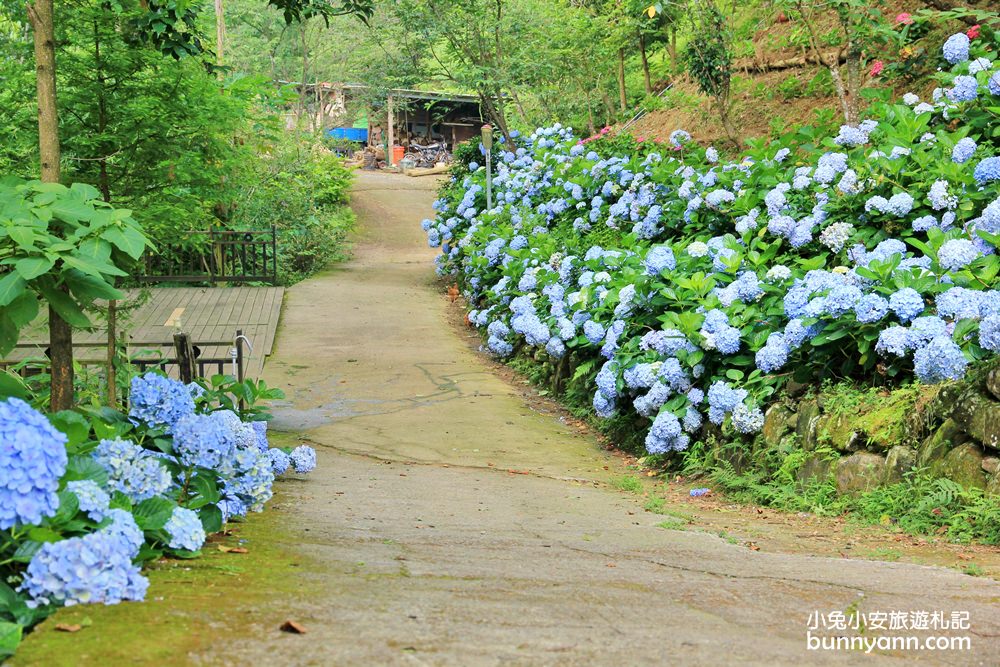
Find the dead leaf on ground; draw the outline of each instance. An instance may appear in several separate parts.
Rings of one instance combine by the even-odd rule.
[[[302,625],[292,620],[286,620],[279,628],[281,631],[294,634],[303,634],[307,633],[307,629]]]
[[[60,623],[55,626],[55,630],[61,632],[74,633],[79,631],[84,627],[79,624],[70,624]]]
[[[248,549],[241,547],[231,547],[224,545],[219,545],[218,548],[220,552],[227,553],[244,554],[248,553]]]

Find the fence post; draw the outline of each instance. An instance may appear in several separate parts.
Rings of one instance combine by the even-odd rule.
[[[178,332],[173,335],[174,344],[179,370],[180,380],[186,384],[193,382],[195,375],[195,357],[192,343],[189,335],[183,332]]]
[[[115,408],[117,404],[116,385],[117,379],[116,375],[115,360],[117,353],[117,300],[111,299],[108,303],[107,355],[107,360],[106,381],[107,385],[106,402],[108,407]]]
[[[236,331],[236,339],[235,343],[236,351],[237,378],[238,382],[242,384],[245,378],[244,357],[244,336],[242,328]],[[245,408],[245,402],[243,398],[239,398],[239,407],[241,411]]]
[[[277,260],[276,225],[272,224],[271,229],[271,247],[272,269],[272,285],[278,285],[277,268]]]

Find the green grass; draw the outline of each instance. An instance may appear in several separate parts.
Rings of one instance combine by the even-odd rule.
[[[681,530],[685,529],[689,522],[680,520],[673,519],[671,520],[667,520],[656,524],[656,527],[669,530]]]
[[[615,477],[610,480],[610,484],[615,488],[621,491],[629,493],[638,494],[644,491],[642,482],[637,476],[631,475],[624,475],[619,477]]]
[[[683,470],[684,474],[701,476],[713,488],[740,502],[768,506],[787,511],[812,513],[820,515],[847,515],[861,523],[887,526],[896,531],[916,535],[941,535],[954,542],[977,542],[994,545],[1000,544],[1000,497],[985,494],[979,489],[966,489],[947,479],[933,479],[924,471],[913,471],[897,484],[882,486],[854,496],[839,496],[832,478],[798,482],[795,475],[807,457],[798,446],[785,445],[752,453],[739,471],[726,458],[726,448],[746,447],[739,442],[726,445],[696,443],[689,451]]]

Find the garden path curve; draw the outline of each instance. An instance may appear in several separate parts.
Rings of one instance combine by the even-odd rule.
[[[317,448],[320,466],[306,481],[285,483],[281,494],[289,545],[315,564],[299,571],[302,595],[275,598],[273,616],[294,618],[310,630],[303,637],[263,630],[258,638],[219,641],[205,653],[191,657],[198,664],[390,665],[852,664],[860,661],[857,653],[806,652],[806,621],[812,611],[962,610],[972,614],[972,652],[926,653],[901,652],[868,656],[865,663],[1000,664],[1000,583],[942,569],[903,564],[757,553],[705,533],[665,530],[656,526],[665,517],[643,512],[637,501],[602,484],[617,464],[590,439],[530,407],[463,340],[449,320],[449,306],[432,274],[432,256],[418,222],[431,211],[435,180],[361,172],[352,197],[361,228],[352,261],[289,289],[276,349],[264,376],[289,395],[276,411],[278,429],[294,433]]]

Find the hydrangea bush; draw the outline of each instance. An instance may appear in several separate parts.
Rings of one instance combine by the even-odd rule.
[[[182,558],[197,557],[209,534],[220,531],[226,521],[262,510],[271,497],[274,478],[290,471],[305,473],[315,468],[316,454],[310,447],[270,448],[265,422],[245,421],[233,409],[236,399],[218,400],[226,383],[221,379],[188,386],[159,374],[148,373],[132,379],[128,414],[100,411],[63,412],[47,417],[18,397],[0,401],[0,623],[29,627],[61,605],[142,600],[148,587],[140,563],[165,555]],[[261,383],[238,394],[252,406],[245,414],[260,415],[252,400],[267,393]]]
[[[569,355],[577,377],[592,377],[593,409],[601,417],[636,414],[649,420],[646,449],[653,454],[684,450],[708,422],[737,435],[759,432],[767,403],[789,378],[807,381],[828,377],[935,383],[963,378],[973,364],[1000,351],[1000,291],[996,290],[1000,233],[1000,144],[995,119],[1000,103],[1000,68],[985,57],[998,45],[951,37],[941,52],[941,84],[928,102],[911,93],[900,103],[877,103],[863,122],[824,139],[806,126],[778,141],[759,145],[726,162],[715,149],[695,146],[687,132],[675,131],[668,143],[620,153],[620,142],[579,141],[570,129],[558,125],[538,130],[501,154],[492,181],[494,208],[485,210],[485,170],[473,167],[446,186],[434,206],[436,218],[422,222],[431,246],[441,248],[436,270],[459,282],[472,309],[468,320],[483,332],[486,350],[502,358],[523,350],[559,363]]]

